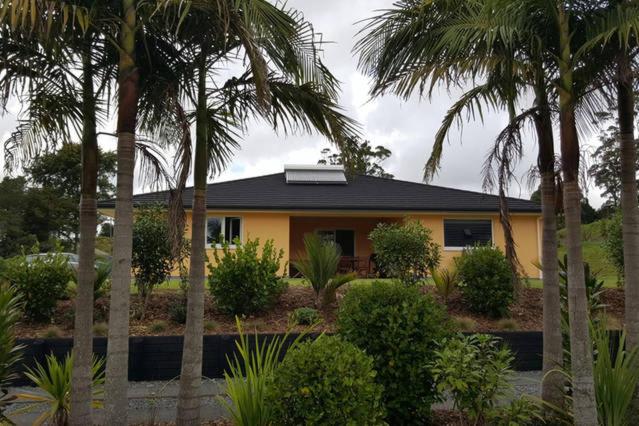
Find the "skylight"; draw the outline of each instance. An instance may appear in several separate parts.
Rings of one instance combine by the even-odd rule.
[[[343,166],[323,165],[285,165],[286,184],[339,184],[343,185],[348,183],[345,175]]]

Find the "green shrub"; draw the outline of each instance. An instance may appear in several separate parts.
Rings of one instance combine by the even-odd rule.
[[[24,255],[13,258],[8,261],[4,277],[15,289],[22,301],[25,314],[29,319],[39,322],[49,321],[55,310],[57,302],[66,295],[68,284],[73,278],[73,271],[68,265],[67,257],[58,253],[52,253],[46,256],[36,256],[28,261]]]
[[[181,299],[174,301],[172,301],[169,306],[168,309],[169,316],[172,321],[178,324],[185,324],[186,322],[187,309],[187,305],[184,300]]]
[[[373,425],[382,424],[383,412],[381,401],[382,387],[375,382],[375,374],[372,358],[363,353],[360,349],[336,336],[323,336],[314,341],[309,341],[299,344],[295,349],[289,350],[274,376],[270,400],[273,405],[274,417],[279,425]]]
[[[322,320],[321,316],[317,310],[312,308],[306,307],[296,308],[290,315],[290,320],[293,324],[298,325],[312,325],[317,323]]]
[[[454,327],[455,325],[456,330],[463,331],[472,331],[476,329],[478,324],[473,318],[467,317],[456,317],[452,320]]]
[[[150,324],[149,328],[151,332],[155,333],[159,333],[164,332],[168,327],[168,323],[167,325],[166,321],[160,320],[155,320]]]
[[[54,338],[58,338],[62,337],[63,333],[61,329],[57,326],[53,325],[49,325],[42,333],[42,337],[45,338],[53,339]]]
[[[280,268],[280,262],[284,254],[283,250],[277,251],[274,247],[272,239],[265,242],[261,250],[261,255],[258,255],[259,247],[259,239],[249,240],[243,244],[237,241],[235,249],[230,249],[227,243],[223,244],[222,250],[223,256],[219,257],[218,250],[214,251],[215,264],[208,264],[209,272],[208,281],[211,293],[219,309],[228,314],[234,315],[251,314],[268,308],[273,305],[286,286],[286,282],[277,275]]]
[[[219,328],[219,324],[217,322],[210,320],[206,320],[208,321],[204,321],[204,330],[208,332],[212,332],[218,329]]]
[[[96,336],[106,337],[108,334],[108,324],[105,322],[98,322],[93,325],[93,334]]]
[[[496,317],[501,317],[507,314],[514,297],[514,289],[511,272],[507,259],[498,248],[489,246],[476,246],[464,250],[462,256],[457,259],[457,265],[460,281],[460,290],[465,301],[471,311]]]
[[[357,274],[352,274],[338,275],[337,272],[341,257],[341,251],[335,243],[324,241],[315,233],[309,233],[304,236],[305,253],[299,256],[300,260],[293,262],[293,266],[303,274],[304,278],[310,282],[316,294],[316,304],[319,306],[326,306],[335,302],[336,296],[336,290],[343,285],[355,279]]]
[[[381,223],[370,233],[369,237],[372,242],[375,255],[375,260],[379,267],[391,278],[397,278],[406,284],[412,284],[424,278],[428,270],[436,268],[440,260],[440,246],[432,241],[431,231],[416,221],[403,224],[395,223],[389,224]]]
[[[420,424],[429,418],[431,404],[439,399],[436,391],[428,364],[432,360],[436,342],[449,335],[450,326],[443,308],[430,297],[422,294],[417,287],[407,287],[398,283],[386,282],[375,282],[371,285],[358,285],[349,290],[342,301],[337,320],[338,333],[374,358],[374,368],[378,373],[376,379],[384,388],[383,398],[391,423]]]
[[[489,335],[475,335],[465,336],[461,335],[454,338],[441,340],[440,347],[434,353],[434,359],[431,366],[438,391],[447,393],[453,401],[454,409],[466,414],[473,424],[494,424],[485,422],[490,417],[498,417],[495,411],[498,400],[508,395],[508,391],[512,389],[509,379],[513,373],[510,366],[514,358],[508,349],[499,344],[499,339]]]

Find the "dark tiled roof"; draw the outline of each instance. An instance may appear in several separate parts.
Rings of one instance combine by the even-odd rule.
[[[284,172],[263,176],[211,184],[207,188],[207,209],[260,210],[366,210],[389,211],[457,211],[494,212],[498,211],[498,197],[494,195],[398,180],[366,176],[355,176],[345,185],[297,184],[286,184]],[[509,206],[512,212],[541,212],[540,207],[537,203],[523,199],[509,198]],[[134,204],[165,203],[168,198],[168,191],[157,192],[135,195]],[[184,207],[190,208],[192,203],[192,188],[187,188],[183,195]],[[98,203],[99,208],[113,208],[116,200],[106,200]]]

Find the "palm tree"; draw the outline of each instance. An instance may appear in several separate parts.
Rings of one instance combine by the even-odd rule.
[[[559,295],[555,201],[555,163],[551,108],[548,102],[549,78],[545,69],[547,61],[534,43],[519,40],[518,44],[494,35],[508,33],[518,22],[511,16],[486,16],[486,11],[501,10],[495,2],[462,2],[451,0],[431,3],[428,8],[419,2],[409,1],[401,2],[396,8],[374,18],[365,29],[366,33],[355,48],[361,55],[360,64],[374,79],[373,95],[383,94],[389,88],[396,93],[407,97],[418,85],[421,91],[432,90],[440,79],[449,85],[475,79],[476,75],[483,75],[485,81],[466,92],[448,111],[436,136],[431,156],[426,165],[426,174],[431,177],[439,168],[444,142],[453,123],[462,121],[464,112],[483,117],[482,104],[492,108],[506,106],[511,120],[509,125],[499,136],[486,165],[486,171],[491,172],[491,161],[496,159],[500,198],[505,201],[505,187],[510,176],[512,164],[521,152],[518,130],[527,118],[534,121],[539,148],[538,167],[543,182],[542,217],[544,227],[542,260],[544,283],[544,369],[546,373],[562,365],[563,357]],[[563,378],[558,374],[549,374],[542,384],[542,398],[554,406],[561,406],[563,401]],[[535,105],[516,117],[513,112],[515,97],[513,87],[517,87],[522,92],[531,87],[535,94]],[[507,205],[502,204],[500,217],[506,234],[510,230]],[[490,185],[492,172],[486,175]],[[541,22],[538,28],[544,32]],[[507,235],[506,242],[513,239]]]
[[[236,136],[244,130],[244,122],[250,116],[261,117],[272,123],[275,128],[316,130],[335,141],[352,134],[353,123],[340,113],[334,101],[336,89],[335,79],[325,69],[317,57],[313,28],[294,11],[284,11],[264,1],[236,2],[220,24],[218,11],[198,10],[184,26],[182,37],[198,41],[193,63],[197,77],[190,98],[194,100],[196,132],[194,170],[194,185],[188,303],[177,418],[179,424],[197,424],[199,420],[200,397],[199,393],[202,365],[203,306],[204,286],[206,209],[205,198],[208,173],[215,174],[227,164],[233,149],[239,146]],[[241,50],[248,56],[250,67],[244,74],[230,79],[217,89],[208,86],[214,78],[210,71],[214,70],[217,62],[236,55]],[[230,28],[227,34],[215,34],[187,33],[187,29],[201,28],[204,22],[209,22],[208,28]],[[181,149],[187,161],[190,160],[190,149]],[[253,23],[246,28],[246,18]],[[275,27],[268,22],[278,22]],[[256,37],[263,32],[266,36]]]
[[[5,48],[10,43],[14,49],[6,49],[14,55],[9,59],[17,66],[7,70],[3,84],[7,86],[29,80],[22,88],[30,97],[29,111],[37,114],[31,116],[27,126],[21,126],[4,145],[11,152],[22,146],[32,155],[48,137],[63,135],[62,142],[69,143],[75,129],[81,133],[82,145],[82,177],[80,211],[80,257],[77,281],[78,285],[75,307],[74,349],[73,381],[71,399],[71,424],[88,424],[92,423],[91,410],[91,378],[94,268],[97,219],[96,196],[97,188],[98,152],[96,125],[99,108],[96,104],[94,69],[97,61],[103,57],[95,53],[93,48],[98,39],[96,32],[89,28],[87,20],[81,28],[68,28],[59,22],[33,37],[24,36],[14,24],[8,26],[12,31],[5,40]],[[50,121],[62,123],[58,133],[46,135],[47,126],[40,125]],[[80,7],[76,15],[81,19],[87,19],[95,12]],[[17,3],[16,13],[27,13],[30,5]],[[31,13],[46,22],[44,10],[32,9]],[[68,106],[68,110],[52,107],[51,101]],[[69,13],[71,5],[60,5],[60,13]],[[76,89],[81,93],[81,103],[74,100]],[[30,31],[43,29],[35,21]],[[40,108],[46,109],[47,118],[37,113]],[[77,68],[83,73],[76,77]],[[56,73],[52,76],[51,69],[56,69]],[[57,32],[52,38],[51,30]],[[58,119],[51,120],[51,115]]]
[[[28,120],[20,126],[5,143],[5,149],[13,165],[58,142],[71,142],[79,132],[82,140],[82,181],[80,211],[80,261],[75,314],[73,379],[71,397],[71,424],[91,424],[90,373],[92,354],[92,332],[95,232],[97,220],[96,199],[96,183],[98,158],[96,124],[98,116],[103,114],[106,104],[102,99],[113,81],[112,74],[115,67],[113,47],[107,42],[113,14],[104,4],[94,3],[91,9],[68,3],[47,3],[45,12],[39,9],[40,3],[14,2],[17,19],[2,28],[8,34],[3,40],[3,51],[9,55],[3,63],[9,65],[2,80],[3,94],[12,94],[19,90],[28,95]],[[135,147],[144,163],[150,167],[159,164],[152,147],[138,141]],[[79,24],[67,23],[63,16],[73,11]],[[23,14],[43,17],[41,22],[21,19]],[[17,23],[30,23],[28,28],[19,27]],[[79,96],[83,102],[76,102]]]

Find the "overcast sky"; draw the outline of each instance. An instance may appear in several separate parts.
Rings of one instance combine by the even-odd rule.
[[[359,21],[373,15],[377,10],[391,7],[393,0],[289,0],[287,5],[301,11],[328,43],[324,47],[324,61],[341,82],[341,104],[348,114],[361,124],[363,137],[371,142],[373,146],[381,144],[392,151],[392,156],[382,166],[402,180],[421,181],[423,166],[430,153],[435,134],[446,111],[461,92],[447,92],[441,89],[431,100],[414,98],[406,102],[390,95],[371,101],[368,96],[369,80],[357,71],[357,59],[351,54],[356,35],[362,25]],[[323,137],[315,135],[277,135],[267,124],[251,123],[240,150],[227,170],[211,181],[227,180],[283,171],[285,163],[317,163],[321,149],[330,145]],[[453,129],[449,142],[445,147],[441,171],[432,182],[434,184],[472,190],[481,191],[481,170],[486,154],[496,135],[508,123],[504,112],[492,112],[484,116],[483,123],[469,118],[461,129]],[[534,142],[529,131],[525,138],[526,154],[517,171],[519,183],[512,183],[510,196],[527,198],[530,192],[526,178],[530,166],[535,163],[536,151]],[[15,102],[9,107],[13,113],[0,118],[0,135],[4,141],[15,126],[19,105]],[[597,206],[601,203],[596,187],[589,192],[590,201]],[[103,137],[99,142],[106,149],[115,149],[115,141]]]

